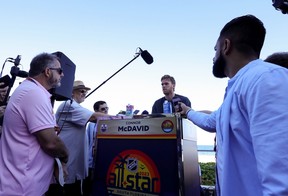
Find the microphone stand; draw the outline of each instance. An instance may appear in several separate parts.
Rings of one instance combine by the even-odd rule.
[[[137,55],[130,61],[117,71],[107,79],[103,82],[97,87],[87,95],[86,95],[85,99],[86,98],[89,96],[103,85],[114,76],[127,66],[137,58],[141,55],[141,52],[135,54]]]

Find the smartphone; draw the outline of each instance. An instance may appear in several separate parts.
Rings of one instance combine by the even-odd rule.
[[[0,88],[4,88],[10,84],[11,80],[10,76],[8,75],[6,75],[0,78],[0,83],[5,83],[1,85]]]
[[[133,113],[133,115],[137,115],[138,114],[140,110],[135,110]]]
[[[181,106],[179,102],[181,102],[181,100],[178,96],[178,98],[173,98],[172,100],[173,106],[175,110],[175,112],[181,112],[182,110]]]

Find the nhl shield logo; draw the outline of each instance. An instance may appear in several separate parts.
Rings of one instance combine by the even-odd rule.
[[[133,173],[137,172],[138,168],[138,160],[135,158],[128,158],[127,161],[127,170],[131,171],[129,172],[135,172]]]
[[[101,128],[101,132],[103,132],[107,131],[107,124],[102,124],[100,130]]]

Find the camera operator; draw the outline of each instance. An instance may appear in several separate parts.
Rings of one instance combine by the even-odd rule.
[[[0,121],[3,121],[3,116],[5,111],[6,105],[5,103],[2,102],[5,100],[6,93],[7,95],[8,86],[4,87],[5,88],[1,87],[5,84],[2,82],[0,82],[0,106],[1,104],[0,109]],[[2,122],[0,122],[0,136],[1,138],[2,128]]]

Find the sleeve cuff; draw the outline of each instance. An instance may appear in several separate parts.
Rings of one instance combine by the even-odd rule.
[[[187,109],[186,116],[188,116],[188,114],[190,111],[194,111],[194,110],[190,108],[188,111]]]

